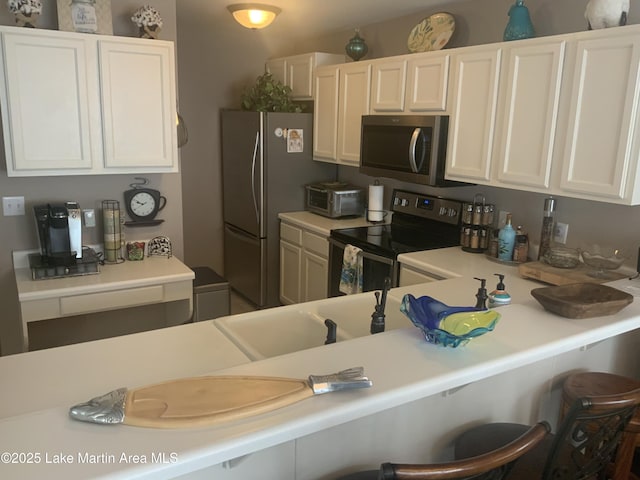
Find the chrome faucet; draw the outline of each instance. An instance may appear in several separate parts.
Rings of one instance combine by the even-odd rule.
[[[375,292],[376,302],[375,309],[371,317],[372,317],[370,333],[373,334],[384,332],[385,328],[385,312],[386,300],[388,291],[391,287],[391,280],[389,276],[384,279],[382,294],[378,291]]]

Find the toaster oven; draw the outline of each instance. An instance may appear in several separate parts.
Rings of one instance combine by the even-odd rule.
[[[364,214],[364,189],[341,182],[322,182],[306,185],[306,210],[330,218],[336,218],[352,216],[360,216]]]

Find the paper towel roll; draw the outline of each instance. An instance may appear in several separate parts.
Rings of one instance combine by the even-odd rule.
[[[383,202],[384,192],[384,185],[369,185],[368,212],[368,220],[372,222],[381,222],[384,218]]]

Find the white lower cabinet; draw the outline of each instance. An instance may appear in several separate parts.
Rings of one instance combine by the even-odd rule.
[[[231,480],[262,479],[295,479],[295,439],[266,449],[255,452],[203,469],[176,477],[176,480]]]
[[[280,236],[280,301],[284,304],[290,304],[322,299],[328,297],[328,263],[329,243],[326,238],[313,232],[281,221]]]
[[[0,99],[8,176],[78,175],[116,173],[158,173],[178,171],[177,154],[175,71],[173,42],[140,39],[10,27],[0,27],[2,58],[0,65]]]
[[[445,278],[427,271],[408,266],[402,263],[400,264],[399,281],[399,286],[401,287],[425,283],[437,281],[445,279]]]

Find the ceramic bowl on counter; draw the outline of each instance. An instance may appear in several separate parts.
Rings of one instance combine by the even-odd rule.
[[[554,267],[569,269],[577,267],[580,263],[580,252],[576,249],[563,246],[551,246],[544,254],[542,257],[542,261],[547,264]]]
[[[492,331],[500,318],[500,314],[492,310],[480,310],[474,307],[461,307],[449,306],[429,296],[424,296],[417,298],[410,294],[406,294],[403,299],[400,309],[423,333],[427,342],[453,348],[467,344],[471,339]]]

